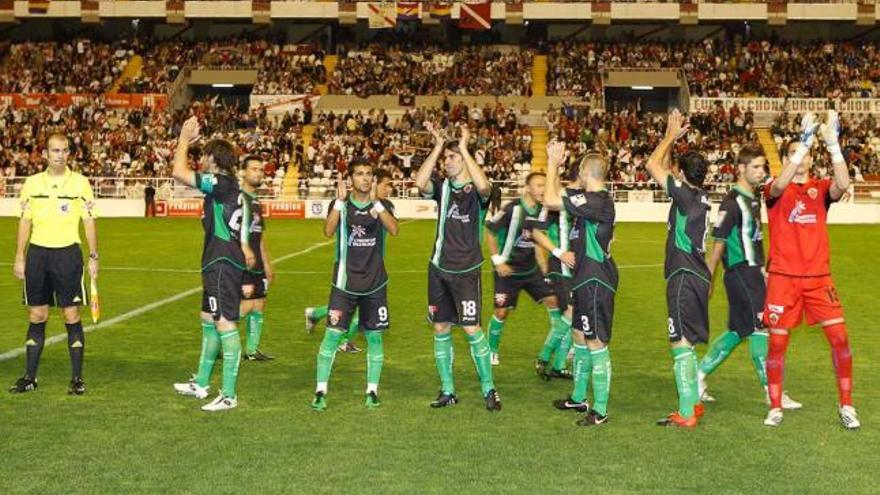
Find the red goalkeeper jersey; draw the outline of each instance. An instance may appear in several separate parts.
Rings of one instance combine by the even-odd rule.
[[[772,182],[764,186],[764,195],[767,207],[770,243],[767,272],[802,277],[826,276],[830,274],[830,261],[829,238],[827,230],[827,213],[830,206],[835,200],[830,196],[831,180],[821,180],[810,178],[805,184],[790,183],[779,197],[771,198],[770,193]]]

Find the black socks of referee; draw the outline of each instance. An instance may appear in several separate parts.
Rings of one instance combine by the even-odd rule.
[[[71,362],[73,379],[82,378],[82,370],[84,351],[84,335],[82,323],[80,321],[72,324],[65,324],[68,336],[68,348]]]
[[[40,323],[30,323],[27,334],[27,339],[25,344],[26,348],[26,375],[35,379],[41,355],[45,341],[45,334],[46,322]]]

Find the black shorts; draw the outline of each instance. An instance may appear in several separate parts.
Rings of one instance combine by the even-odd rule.
[[[331,291],[327,317],[327,327],[343,331],[347,331],[356,310],[359,311],[359,327],[367,331],[385,330],[390,326],[390,319],[387,298],[387,285],[369,295],[357,295],[348,293],[333,287]]]
[[[263,273],[255,273],[248,271],[243,272],[242,293],[242,300],[257,300],[266,298],[268,290],[268,280]],[[246,296],[243,287],[249,285],[253,286],[250,296]]]
[[[202,311],[211,314],[214,321],[218,321],[222,318],[231,322],[237,322],[240,317],[241,287],[243,278],[243,270],[223,261],[212,264],[203,270],[202,275],[203,290]]]
[[[532,274],[524,277],[501,277],[496,271],[494,274],[494,284],[495,288],[494,299],[495,308],[504,308],[515,309],[517,305],[519,293],[524,289],[534,301],[540,302],[545,298],[553,295],[553,290],[538,270]]]
[[[692,344],[709,342],[709,323],[708,304],[709,282],[691,272],[680,271],[667,280],[668,333],[670,342],[677,342],[684,338]]]
[[[615,292],[597,281],[590,281],[573,290],[571,294],[571,299],[573,306],[572,325],[573,329],[580,331],[588,341],[597,339],[606,344],[611,341],[614,309]]]
[[[765,280],[760,267],[742,267],[726,270],[724,276],[724,283],[727,295],[729,309],[728,324],[728,329],[734,331],[742,338],[746,338],[756,331],[764,328],[763,319],[763,310],[767,292]]]
[[[82,252],[78,243],[62,248],[48,248],[31,244],[28,248],[25,264],[24,295],[24,304],[28,306],[41,306],[48,305],[62,307],[70,307],[88,304],[87,293],[84,287],[83,265]]]
[[[450,323],[462,326],[481,326],[481,272],[479,268],[463,273],[455,273],[445,272],[436,268],[433,264],[429,264],[428,275],[428,288],[429,320],[434,323]]]
[[[571,303],[570,299],[571,291],[571,278],[554,275],[550,275],[550,286],[557,299],[558,308],[561,312],[565,312]]]

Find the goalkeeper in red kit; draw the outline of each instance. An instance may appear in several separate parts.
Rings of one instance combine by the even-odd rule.
[[[837,113],[831,110],[822,125],[813,113],[803,117],[800,139],[785,144],[783,151],[783,168],[779,176],[763,188],[767,206],[770,242],[767,294],[763,317],[770,331],[769,350],[766,367],[771,410],[763,423],[768,426],[779,426],[783,419],[782,404],[784,361],[790,330],[799,325],[805,314],[808,325],[820,324],[830,345],[839,394],[839,418],[845,429],[857,429],[861,425],[852,403],[852,359],[842,306],[830,274],[827,214],[830,206],[844,195],[850,184],[848,169],[838,142],[839,120]],[[833,179],[813,179],[809,174],[812,163],[811,148],[818,134],[824,143],[833,161]]]

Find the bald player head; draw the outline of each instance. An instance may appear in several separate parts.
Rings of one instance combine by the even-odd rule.
[[[58,133],[53,133],[47,138],[46,147],[46,152],[48,161],[49,171],[55,174],[59,174],[63,172],[66,167],[70,153],[69,140],[64,134]]]

